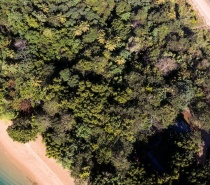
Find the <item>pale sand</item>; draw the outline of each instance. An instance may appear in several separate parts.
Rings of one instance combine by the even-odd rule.
[[[38,137],[36,141],[30,142],[26,144],[22,144],[14,141],[9,137],[6,130],[8,126],[3,120],[0,120],[0,149],[4,151],[9,159],[29,178],[30,178],[32,182],[35,182],[39,185],[74,185],[74,179],[70,177],[69,171],[62,169],[64,168],[53,159],[45,157],[46,150],[44,145],[40,136]]]
[[[31,185],[32,183],[32,181],[22,172],[21,171],[16,165],[15,166],[11,160],[10,162],[10,159],[5,152],[0,149],[0,184],[3,185],[3,184],[10,185]]]
[[[210,0],[188,0],[194,7],[198,12],[205,22],[206,25],[209,26],[210,26]]]

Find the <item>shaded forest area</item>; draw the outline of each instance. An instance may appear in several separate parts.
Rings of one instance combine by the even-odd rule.
[[[1,118],[13,119],[13,125],[8,128],[8,133],[14,140],[24,143],[36,138],[38,133],[42,135],[47,148],[47,155],[56,159],[62,163],[64,167],[70,169],[77,184],[102,185],[206,185],[210,184],[210,166],[208,154],[204,162],[200,164],[197,158],[202,140],[201,129],[208,133],[210,129],[210,32],[202,29],[192,29],[198,25],[199,20],[189,4],[184,0],[44,0],[0,0],[0,106],[0,112]],[[185,110],[190,110],[190,124],[195,125],[191,132],[184,133],[175,131],[171,129],[177,118]]]

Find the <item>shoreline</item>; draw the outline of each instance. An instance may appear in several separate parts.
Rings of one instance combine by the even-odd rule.
[[[11,161],[7,153],[2,150],[2,148],[0,148],[0,180],[0,184],[6,184],[11,185],[9,184],[22,185],[31,185],[35,184],[35,183],[32,178],[28,176],[24,173],[15,165],[15,161]]]
[[[34,141],[24,144],[19,143],[12,140],[8,135],[6,130],[8,126],[12,122],[5,123],[8,122],[4,120],[0,120],[0,148],[5,154],[11,163],[12,163],[28,178],[32,185],[74,185],[74,179],[70,177],[70,171],[63,169],[62,165],[56,162],[56,160],[45,156],[46,152],[45,146],[42,142],[41,135]]]

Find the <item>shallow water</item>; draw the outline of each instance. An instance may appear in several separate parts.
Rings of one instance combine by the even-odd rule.
[[[0,149],[0,185],[31,185],[33,184],[31,180],[20,171],[17,166],[15,166],[13,162],[9,160],[9,159],[4,151],[1,151],[1,147]]]

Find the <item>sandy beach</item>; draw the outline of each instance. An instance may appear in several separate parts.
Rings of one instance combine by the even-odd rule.
[[[192,5],[195,9],[200,15],[204,22],[207,26],[210,26],[210,1],[208,0],[188,0]]]
[[[17,166],[20,171],[24,173],[31,182],[31,184],[42,185],[74,185],[74,179],[70,177],[70,173],[68,170],[64,170],[61,165],[57,163],[54,159],[45,157],[46,151],[45,147],[42,142],[42,138],[39,136],[36,141],[34,141],[24,144],[19,143],[12,140],[8,135],[6,130],[8,126],[12,122],[7,122],[0,119],[0,148],[7,156],[10,161]]]

